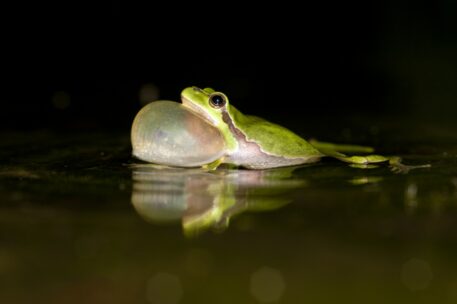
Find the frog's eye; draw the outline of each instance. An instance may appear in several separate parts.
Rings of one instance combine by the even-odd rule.
[[[211,95],[209,99],[210,103],[211,106],[217,109],[224,107],[226,103],[226,97],[222,94],[219,93],[215,93]]]

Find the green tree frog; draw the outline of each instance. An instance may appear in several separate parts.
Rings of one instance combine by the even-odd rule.
[[[399,171],[410,170],[410,166],[401,165],[399,157],[388,157],[377,155],[349,156],[343,153],[355,153],[360,152],[369,153],[374,151],[369,147],[346,145],[339,145],[314,141],[307,141],[286,128],[255,116],[244,115],[231,104],[227,96],[210,88],[201,89],[195,86],[186,88],[181,92],[181,99],[184,106],[207,121],[213,126],[219,130],[225,142],[225,151],[221,157],[205,166],[211,169],[215,169],[221,164],[230,164],[251,169],[262,169],[296,165],[317,162],[323,157],[327,156],[336,158],[342,161],[357,165],[366,165],[375,163],[388,162]]]
[[[406,166],[400,163],[400,157],[387,157],[380,155],[351,155],[358,153],[373,153],[373,148],[351,145],[341,145],[312,141],[307,141],[291,131],[281,126],[257,117],[243,114],[231,105],[227,96],[210,88],[201,89],[197,87],[187,87],[181,93],[182,104],[170,101],[156,101],[145,106],[136,116],[132,125],[131,136],[133,150],[131,154],[140,159],[157,164],[184,167],[204,167],[211,170],[222,164],[226,164],[253,169],[263,169],[290,166],[318,162],[322,157],[329,156],[351,164],[352,166],[369,167],[376,163],[388,162],[393,170],[404,173],[413,168],[429,166]]]

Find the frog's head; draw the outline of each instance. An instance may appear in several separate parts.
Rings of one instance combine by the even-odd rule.
[[[228,99],[226,95],[220,92],[216,92],[216,91],[210,88],[201,89],[195,86],[193,87],[189,87],[183,90],[181,94],[181,99],[184,106],[185,106],[198,115],[201,116],[207,120],[213,125],[217,127],[224,124],[223,117],[222,113],[228,109],[229,105]]]

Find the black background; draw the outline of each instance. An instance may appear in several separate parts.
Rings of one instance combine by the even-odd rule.
[[[457,1],[431,1],[427,3],[408,1],[337,3],[326,2],[293,4],[284,2],[264,3],[182,3],[105,1],[93,3],[76,2],[19,4],[4,9],[2,46],[3,56],[4,89],[1,95],[1,126],[3,130],[29,130],[47,128],[63,130],[117,129],[127,131],[135,114],[141,106],[138,96],[139,89],[146,84],[156,84],[163,99],[179,100],[180,91],[187,86],[210,86],[227,94],[234,105],[244,112],[283,122],[289,119],[306,122],[320,117],[363,116],[384,119],[392,116],[424,119],[453,121],[457,113]],[[70,104],[62,110],[51,102],[56,92],[64,92],[70,97]]]

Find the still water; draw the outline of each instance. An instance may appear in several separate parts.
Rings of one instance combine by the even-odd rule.
[[[431,168],[413,170],[406,174],[394,174],[385,166],[368,169],[354,168],[333,159],[310,165],[260,171],[224,169],[209,172],[199,169],[184,169],[161,167],[145,164],[131,158],[128,134],[60,134],[45,132],[3,134],[0,152],[0,303],[352,303],[457,303],[457,140],[452,129],[420,132],[413,136],[406,130],[393,136],[387,130],[380,142],[387,152],[394,152],[410,164],[431,164]]]

